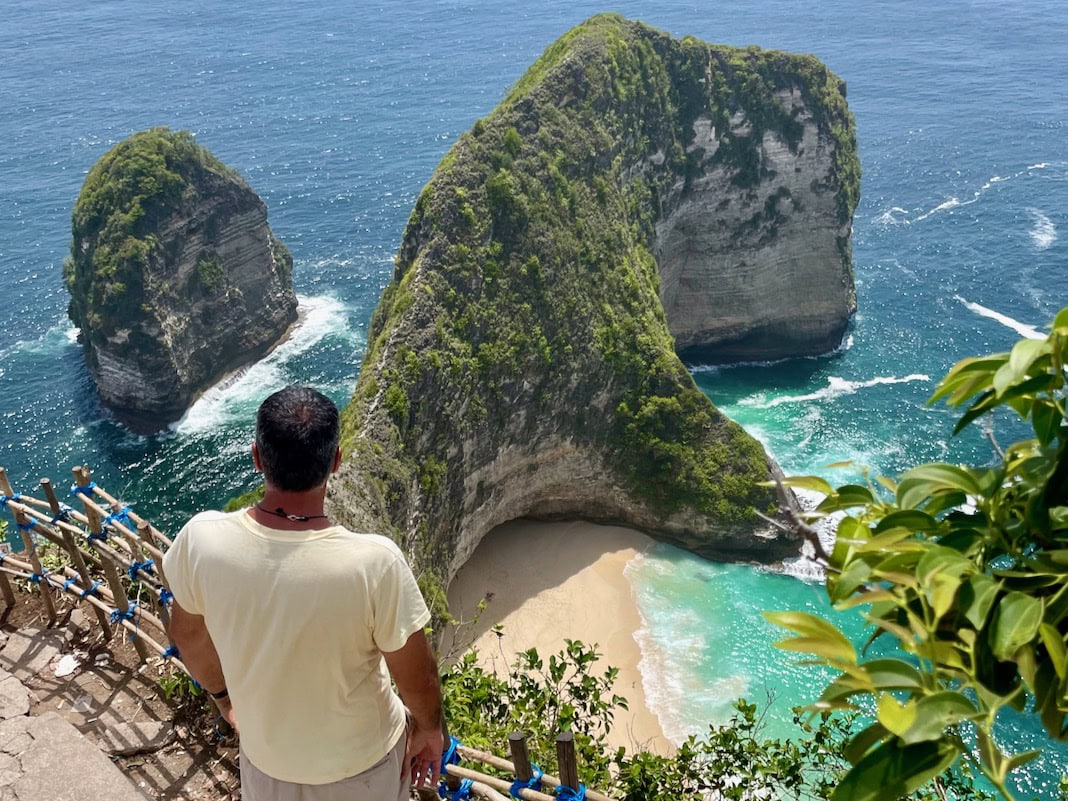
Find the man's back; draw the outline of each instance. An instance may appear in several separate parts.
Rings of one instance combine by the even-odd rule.
[[[169,550],[163,566],[176,599],[185,611],[203,616],[219,656],[234,706],[240,712],[242,751],[257,768],[280,780],[313,785],[334,781],[359,773],[379,761],[405,730],[404,706],[392,691],[381,651],[396,651],[428,621],[425,605],[397,546],[385,537],[352,533],[339,526],[299,531],[278,530],[259,524],[246,513],[205,512],[192,519]]]

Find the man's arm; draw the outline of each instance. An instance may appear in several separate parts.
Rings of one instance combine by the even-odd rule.
[[[169,633],[180,653],[180,658],[192,676],[202,688],[210,694],[216,694],[226,689],[226,682],[215,646],[206,627],[203,616],[188,613],[174,600],[171,606],[171,616]],[[228,695],[221,698],[212,698],[220,713],[226,721],[237,730],[237,722]]]
[[[424,632],[420,629],[411,635],[405,644],[399,650],[382,654],[401,697],[413,717],[413,727],[408,736],[403,778],[411,765],[410,775],[412,783],[419,787],[429,778],[429,786],[434,787],[438,782],[441,758],[444,748],[442,703],[441,690],[436,661]]]

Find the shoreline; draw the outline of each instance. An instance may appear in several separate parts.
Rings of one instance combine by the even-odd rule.
[[[644,625],[624,570],[629,562],[653,544],[652,538],[631,529],[577,521],[547,522],[520,519],[504,524],[489,532],[450,584],[447,595],[452,615],[467,623],[447,631],[442,644],[443,653],[455,648],[455,658],[473,646],[480,652],[479,664],[488,670],[507,670],[517,653],[535,647],[543,659],[564,649],[566,638],[597,645],[599,672],[611,665],[619,670],[612,692],[627,698],[629,710],[618,710],[607,742],[612,749],[622,746],[632,753],[640,749],[668,755],[674,751],[655,714],[649,709],[639,667],[642,654],[635,635]],[[480,599],[489,597],[485,611],[473,621]],[[496,626],[503,626],[502,636],[494,632]]]

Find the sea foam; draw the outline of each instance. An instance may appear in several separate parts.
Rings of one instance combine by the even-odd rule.
[[[911,374],[904,377],[880,376],[864,381],[853,381],[833,376],[828,377],[827,386],[814,392],[801,395],[782,396],[769,399],[762,393],[739,400],[738,405],[759,408],[772,408],[783,404],[830,400],[841,396],[853,394],[862,389],[883,385],[905,383],[917,381],[930,381],[930,376],[923,374]]]
[[[1034,208],[1028,208],[1027,210],[1033,222],[1029,235],[1033,246],[1038,250],[1047,250],[1057,239],[1057,229],[1051,219],[1039,210]]]
[[[966,308],[980,316],[995,320],[1024,337],[1030,339],[1045,339],[1045,335],[1033,326],[1026,324],[974,302],[969,301],[959,295],[953,295],[954,299],[963,304]]]
[[[298,297],[301,317],[288,337],[261,361],[229,375],[203,393],[171,429],[181,435],[198,435],[217,428],[237,419],[250,419],[258,403],[270,393],[285,386],[287,382],[287,363],[310,349],[330,335],[341,335],[355,344],[357,333],[348,327],[346,309],[342,302],[331,296]]]

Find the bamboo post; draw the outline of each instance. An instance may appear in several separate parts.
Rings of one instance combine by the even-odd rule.
[[[525,735],[521,732],[514,732],[509,735],[509,745],[515,774],[517,779],[523,782],[529,782],[533,777]]]
[[[43,580],[45,572],[37,553],[30,529],[34,523],[23,511],[14,511],[16,524],[19,528],[33,571],[33,575],[41,578],[34,580],[40,588],[41,596],[45,606],[48,617],[48,627],[56,622],[57,613],[49,584]],[[0,467],[0,493],[10,497],[14,494],[4,468]]]
[[[8,578],[5,574],[0,573],[0,592],[3,596],[5,604],[5,611],[13,608],[16,602],[14,594]],[[4,558],[4,553],[0,552],[0,563]]]
[[[565,731],[558,734],[556,738],[556,745],[561,784],[577,791],[579,787],[579,782],[573,732]]]
[[[59,530],[64,546],[70,555],[84,588],[88,590],[92,585],[93,580],[85,561],[70,531],[61,528]],[[58,521],[64,513],[49,478],[41,478],[40,484],[47,499],[54,518]],[[94,605],[90,604],[103,631],[105,639],[110,640],[113,634],[108,616],[105,611]]]
[[[102,566],[110,588],[113,600],[124,621],[129,611],[130,605],[116,567],[110,560],[105,558],[101,560]],[[102,535],[101,518],[94,504],[86,502],[84,505],[90,533],[94,535]],[[88,487],[90,483],[90,469],[86,466],[75,466],[72,470],[76,485],[80,488]],[[140,638],[135,635],[132,640],[141,660],[146,661],[149,656],[147,648]]]

